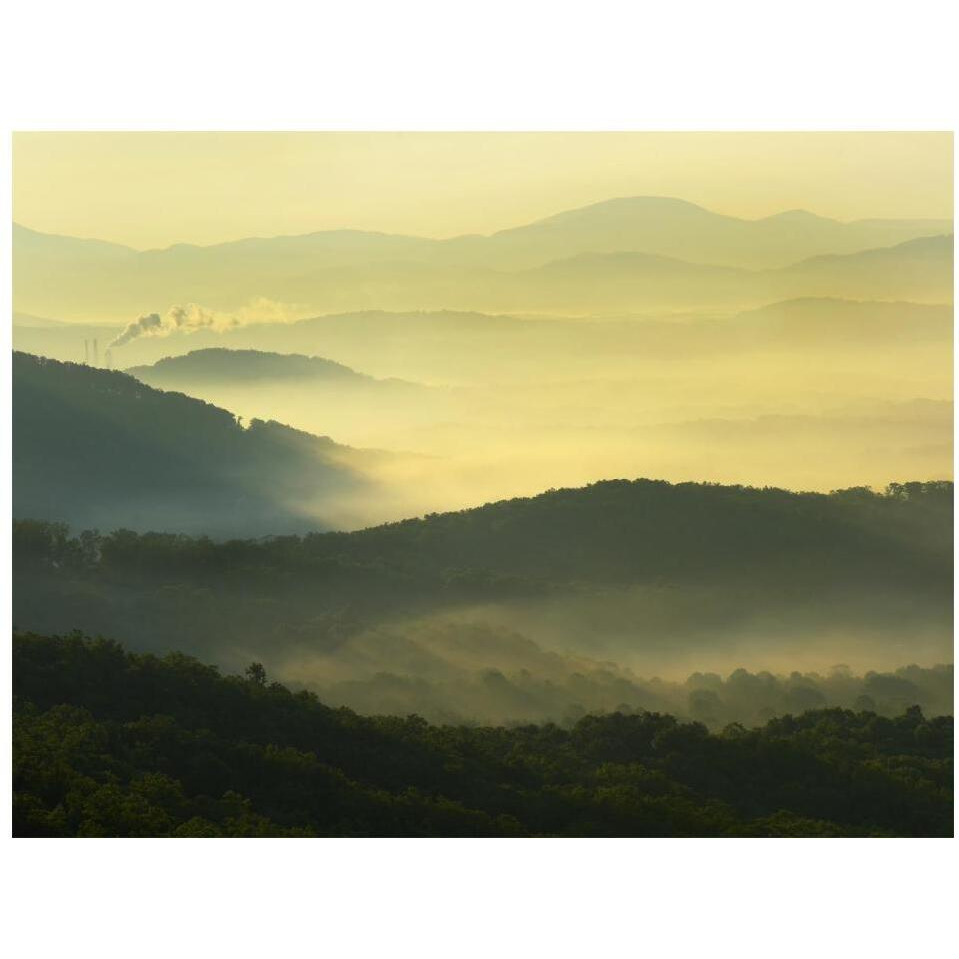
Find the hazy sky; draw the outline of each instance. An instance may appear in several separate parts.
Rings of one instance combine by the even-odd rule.
[[[835,218],[953,216],[951,133],[435,133],[19,133],[14,136],[14,219],[41,231],[102,238],[144,248],[187,242],[205,244],[239,238],[349,228],[438,236],[494,231],[610,197],[641,194],[677,196],[729,215],[757,217],[797,207]]]

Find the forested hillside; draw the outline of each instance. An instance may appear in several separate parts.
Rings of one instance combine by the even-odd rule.
[[[162,659],[127,653],[115,643],[68,637],[14,636],[14,835],[34,836],[952,836],[952,717],[927,720],[916,706],[894,719],[836,709],[783,717],[751,731],[734,725],[713,736],[704,726],[657,713],[588,716],[568,729],[553,725],[504,728],[429,725],[417,716],[364,718],[270,682],[259,664],[250,665],[244,678],[228,676],[179,653]]]
[[[370,487],[360,471],[364,454],[272,421],[254,420],[243,426],[232,413],[196,399],[153,389],[125,374],[15,353],[13,359],[13,445],[14,516],[63,520],[81,528],[99,526],[203,532],[213,535],[258,535],[324,527],[322,516],[338,516],[344,496]]]
[[[323,688],[330,699],[374,712],[379,704],[438,717],[538,718],[566,716],[570,708],[613,708],[620,703],[677,710],[717,723],[725,717],[751,719],[797,702],[836,702],[836,697],[799,700],[785,686],[739,704],[720,689],[687,704],[687,695],[647,685],[605,660],[652,672],[730,671],[741,666],[764,669],[795,662],[824,667],[855,660],[862,670],[950,662],[952,612],[951,483],[894,484],[884,495],[856,489],[827,495],[642,480],[608,482],[360,531],[220,542],[166,533],[73,533],[55,524],[22,520],[14,526],[14,623],[21,629],[58,633],[78,628],[158,652],[183,649],[234,669],[255,657],[278,674]],[[837,697],[840,703],[874,692],[864,686]],[[922,701],[948,709],[938,693]]]
[[[951,585],[952,482],[892,484],[884,494],[858,488],[826,494],[647,480],[609,480],[580,489],[565,489],[348,533],[335,532],[219,542],[169,533],[136,534],[126,530],[76,540],[61,527],[22,523],[15,527],[15,550],[22,569],[44,570],[51,580],[59,568],[82,576],[159,577],[183,575],[238,583],[272,569],[283,580],[304,576],[319,591],[334,573],[342,586],[363,590],[381,581],[415,593],[448,585],[469,596],[492,597],[586,584],[680,583],[759,578],[768,588],[848,588],[867,584],[937,596]]]

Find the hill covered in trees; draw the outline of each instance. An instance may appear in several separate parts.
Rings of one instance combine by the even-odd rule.
[[[257,535],[323,527],[322,516],[341,518],[345,501],[353,494],[373,488],[362,472],[371,455],[342,446],[329,439],[295,430],[275,422],[255,419],[243,426],[231,412],[181,394],[158,391],[125,374],[15,353],[13,359],[13,473],[15,517],[64,520],[78,527],[126,527],[143,531],[156,528],[223,535]]]
[[[677,708],[677,698],[640,682],[608,661],[649,674],[797,666],[826,667],[846,661],[868,669],[951,662],[952,582],[951,483],[895,483],[884,494],[858,489],[822,494],[638,480],[608,482],[358,531],[223,542],[164,533],[72,533],[59,525],[25,520],[14,526],[14,624],[51,634],[78,628],[158,652],[181,648],[233,669],[257,658],[276,674],[324,689],[328,698],[371,711],[385,701],[400,710],[501,719],[559,717],[575,704],[588,710],[627,704]],[[731,710],[744,719],[797,700],[785,693],[755,700],[751,711]],[[731,709],[704,696],[695,715],[718,722]]]
[[[755,730],[733,725],[716,734],[659,712],[585,717],[568,729],[556,725],[504,727],[431,726],[417,716],[365,718],[270,682],[260,664],[251,664],[244,677],[227,676],[180,653],[162,658],[130,654],[111,641],[24,634],[14,636],[14,836],[952,836],[952,717],[925,719],[917,706],[892,720],[867,711],[823,710],[783,717]]]
[[[407,387],[415,389],[415,384],[394,380],[381,381],[358,372],[344,365],[321,357],[250,350],[208,348],[192,351],[183,355],[166,357],[150,365],[129,368],[125,372],[147,384],[162,389],[188,388],[196,384],[232,385],[287,384],[292,383],[316,386],[332,385],[341,390]]]
[[[950,578],[952,483],[947,481],[896,483],[880,494],[862,487],[822,494],[775,489],[638,479],[602,481],[583,488],[552,490],[536,495],[349,532],[333,532],[220,543],[173,534],[151,533],[136,537],[125,530],[100,539],[98,566],[119,547],[137,554],[135,567],[156,572],[190,564],[190,557],[203,555],[207,570],[239,570],[249,563],[309,568],[330,563],[402,573],[405,579],[432,579],[454,569],[523,580],[530,589],[548,584],[636,582],[651,578],[678,581],[743,573],[847,583],[883,576],[889,585],[915,583],[939,588]]]

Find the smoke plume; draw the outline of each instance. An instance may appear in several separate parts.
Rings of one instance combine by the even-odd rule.
[[[113,340],[109,347],[120,347],[139,337],[157,337],[166,336],[178,331],[188,332],[203,329],[219,331],[230,329],[240,325],[240,321],[234,316],[209,310],[196,304],[188,304],[183,306],[173,306],[162,316],[157,313],[145,314],[127,326],[120,335]]]

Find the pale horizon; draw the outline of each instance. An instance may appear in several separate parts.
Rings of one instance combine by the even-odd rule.
[[[753,220],[799,209],[843,222],[865,219],[952,219],[952,133],[34,133],[14,134],[14,222],[38,232],[102,240],[144,250],[187,244],[206,246],[243,239],[351,230],[443,239],[510,229],[569,210],[627,197],[650,196],[683,200],[720,215]]]

